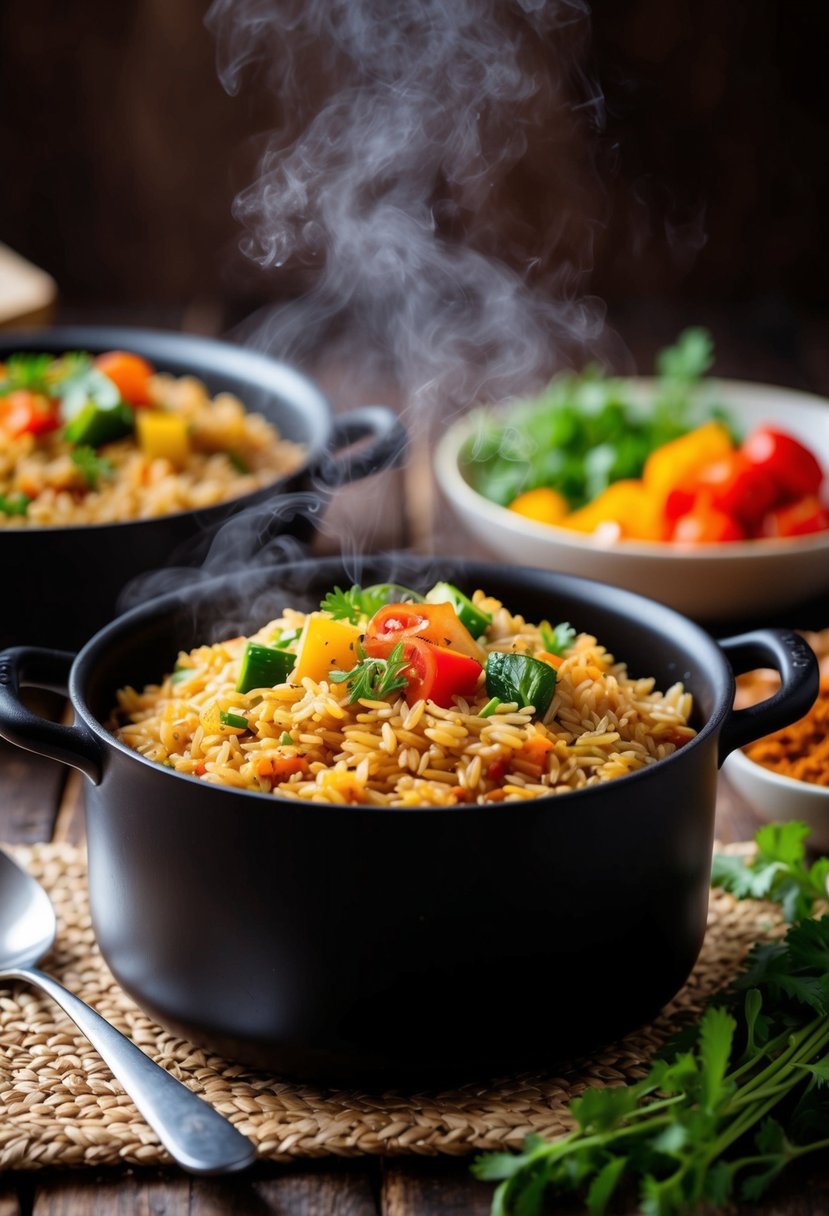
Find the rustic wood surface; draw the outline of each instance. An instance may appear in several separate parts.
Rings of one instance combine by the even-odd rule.
[[[193,1179],[178,1171],[48,1172],[8,1175],[0,1180],[0,1216],[163,1216],[182,1213],[198,1216],[226,1213],[255,1216],[487,1216],[493,1188],[470,1177],[468,1160],[404,1160],[367,1158],[360,1161],[297,1162],[287,1166],[257,1166],[245,1175],[227,1179]],[[315,545],[318,552],[334,551],[345,541],[354,551],[408,546],[471,555],[477,548],[434,500],[427,449],[415,447],[406,470],[385,472],[372,483],[338,492],[330,508],[326,529]],[[82,782],[52,762],[0,745],[0,839],[11,842],[57,839],[77,841],[83,839]],[[829,1164],[829,1159],[791,1172],[752,1213],[756,1216],[812,1216],[829,1211]],[[750,808],[721,777],[717,810],[717,835],[725,842],[750,838],[758,823]],[[341,383],[325,385],[338,407],[354,404],[354,396],[377,400],[377,393],[347,392]],[[569,1204],[551,1204],[550,1211],[565,1216],[580,1210]],[[637,1209],[633,1199],[614,1216],[627,1216]],[[60,712],[60,707],[45,700],[39,707],[46,713]]]

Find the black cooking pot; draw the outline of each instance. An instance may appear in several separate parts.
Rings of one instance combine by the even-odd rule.
[[[719,642],[676,612],[627,591],[547,571],[401,556],[366,560],[360,570],[334,559],[226,579],[134,609],[101,631],[77,656],[24,647],[0,653],[0,734],[13,743],[60,760],[85,773],[90,895],[94,927],[103,954],[122,986],[161,1023],[228,1056],[294,1076],[389,1081],[469,1077],[521,1066],[544,1066],[650,1019],[681,986],[695,962],[705,931],[718,766],[730,750],[804,715],[818,693],[817,665],[811,649],[794,633],[766,629]],[[218,787],[154,764],[115,740],[103,727],[122,685],[142,686],[169,671],[180,649],[249,631],[291,606],[314,608],[331,585],[392,580],[425,590],[440,577],[471,591],[479,586],[531,620],[564,620],[597,636],[637,676],[653,675],[662,690],[681,679],[694,696],[697,736],[672,756],[644,770],[599,786],[523,803],[398,810],[305,803]],[[780,670],[782,690],[756,708],[733,711],[734,674],[763,665]],[[67,689],[77,718],[71,727],[44,721],[20,704],[19,685]]]
[[[25,641],[76,649],[116,614],[124,587],[137,575],[163,567],[199,565],[219,526],[246,510],[251,520],[250,532],[260,547],[286,533],[304,542],[310,539],[327,497],[337,486],[365,477],[400,458],[405,446],[405,432],[392,410],[382,406],[365,406],[335,417],[325,397],[309,380],[290,367],[258,353],[229,343],[178,333],[91,326],[5,334],[0,337],[0,362],[16,351],[62,352],[125,349],[144,355],[159,371],[198,377],[212,395],[224,391],[236,394],[249,411],[258,411],[277,426],[282,437],[304,445],[307,457],[298,469],[267,487],[225,503],[146,520],[55,528],[0,529],[0,559],[6,591],[0,610],[0,646]],[[359,440],[367,440],[357,449],[350,448]]]

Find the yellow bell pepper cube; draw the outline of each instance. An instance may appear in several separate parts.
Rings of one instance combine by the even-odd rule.
[[[722,422],[709,421],[684,435],[659,447],[652,452],[645,462],[642,478],[647,488],[664,503],[671,491],[695,477],[702,468],[729,454],[734,446],[728,429]]]
[[[508,504],[508,509],[526,518],[539,522],[552,525],[559,523],[569,512],[569,504],[562,494],[551,488],[540,487],[521,494]]]
[[[143,408],[135,411],[135,424],[139,448],[147,460],[166,459],[177,469],[184,468],[190,457],[190,442],[185,419],[179,415],[168,411]]]
[[[297,646],[297,662],[291,677],[292,683],[298,683],[306,676],[317,682],[327,679],[332,670],[350,671],[359,659],[358,645],[362,636],[361,629],[347,622],[335,620],[320,613],[311,613],[307,618]]]
[[[663,540],[666,535],[666,527],[661,502],[639,479],[622,479],[610,485],[591,502],[561,520],[559,526],[592,534],[601,524],[616,524],[619,536],[628,539]]]

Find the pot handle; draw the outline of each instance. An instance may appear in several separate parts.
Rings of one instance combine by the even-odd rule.
[[[732,710],[725,722],[719,739],[719,765],[731,751],[794,722],[806,714],[813,704],[819,692],[819,670],[816,656],[804,638],[792,631],[780,629],[760,629],[718,641],[736,676],[760,667],[771,667],[778,671],[782,686],[770,697],[756,704],[740,710]]]
[[[76,768],[97,785],[102,777],[102,751],[95,737],[81,724],[63,725],[39,716],[22,703],[19,693],[21,687],[33,687],[67,695],[68,674],[75,656],[68,652],[35,647],[13,647],[0,652],[0,737],[17,746]]]
[[[334,418],[329,450],[325,452],[315,464],[313,472],[324,488],[335,489],[348,483],[365,478],[385,468],[394,467],[402,461],[407,445],[407,432],[397,415],[388,406],[366,405]],[[368,440],[359,449],[352,450],[353,445],[362,440]]]

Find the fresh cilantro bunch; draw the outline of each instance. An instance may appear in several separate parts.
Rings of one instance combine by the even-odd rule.
[[[355,583],[349,590],[344,590],[338,586],[326,594],[320,605],[321,609],[329,613],[334,619],[347,621],[355,625],[372,616],[382,607],[391,602],[423,602],[423,597],[410,589],[394,583],[373,584],[364,589]]]
[[[540,1216],[548,1191],[583,1194],[590,1216],[602,1216],[619,1187],[636,1187],[643,1216],[674,1216],[737,1201],[755,1202],[789,1162],[829,1147],[829,916],[811,919],[814,904],[825,901],[826,865],[806,863],[803,824],[784,824],[758,832],[756,859],[724,870],[733,891],[781,900],[791,916],[802,916],[780,941],[755,945],[733,983],[710,1001],[701,1018],[668,1044],[643,1080],[631,1085],[587,1091],[570,1105],[577,1128],[554,1142],[531,1136],[521,1154],[492,1153],[477,1159],[472,1169],[479,1178],[498,1181],[491,1216]]]
[[[712,341],[706,330],[694,328],[683,331],[675,345],[660,352],[656,361],[656,377],[650,403],[645,407],[627,379],[609,376],[599,367],[589,367],[579,373],[565,373],[555,378],[537,399],[513,406],[506,420],[488,420],[464,448],[463,461],[472,485],[481,495],[506,506],[522,492],[548,485],[562,494],[573,510],[592,500],[615,480],[640,477],[647,458],[654,449],[687,432],[706,418],[721,414],[700,399],[698,390],[713,361]]]

